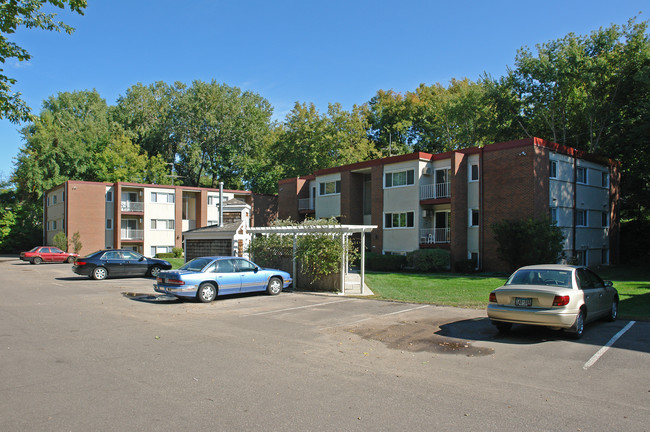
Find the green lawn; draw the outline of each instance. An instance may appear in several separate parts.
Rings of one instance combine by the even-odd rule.
[[[184,262],[184,258],[169,258],[165,260],[169,261],[172,265],[172,269],[177,269],[183,265],[185,261]]]
[[[486,307],[490,291],[502,285],[507,277],[501,277],[478,275],[450,274],[426,274],[366,272],[366,283],[375,294],[374,298],[415,303],[423,303],[472,308],[482,308]],[[613,267],[597,271],[604,279],[612,280],[619,293],[620,301],[619,314],[620,318],[650,320],[650,270],[646,269],[623,267]]]

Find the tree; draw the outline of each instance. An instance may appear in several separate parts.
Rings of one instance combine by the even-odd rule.
[[[68,239],[65,234],[65,233],[61,231],[54,235],[53,239],[52,240],[53,246],[57,247],[62,250],[64,251],[68,251]]]
[[[368,134],[375,144],[376,148],[381,151],[382,155],[386,156],[402,154],[411,151],[411,145],[414,140],[412,133],[413,116],[412,105],[407,102],[406,97],[391,90],[387,91],[379,90],[375,96],[368,102],[367,111],[369,129]]]
[[[513,271],[520,267],[527,265],[549,263],[556,263],[563,255],[563,241],[564,237],[561,230],[555,223],[551,223],[547,217],[541,219],[505,220],[495,223],[491,227],[498,245],[497,252],[499,258],[508,264]]]
[[[14,34],[19,27],[43,29],[49,31],[63,31],[70,35],[75,29],[60,21],[56,21],[56,14],[43,12],[43,8],[48,4],[61,9],[69,8],[73,12],[83,15],[83,10],[87,5],[87,0],[7,0],[0,3],[0,62],[5,63],[7,59],[16,59],[20,61],[30,60],[31,56],[26,50],[8,39],[7,35]],[[4,70],[0,68],[0,119],[5,118],[14,123],[30,120],[30,109],[21,98],[19,93],[11,93],[11,86],[16,83],[16,78],[11,78],[4,74]]]
[[[180,144],[178,151],[178,170],[185,178],[186,183],[196,186],[201,185],[204,177],[208,186],[216,187],[221,180],[230,187],[242,187],[245,182],[244,176],[245,168],[251,155],[269,132],[272,108],[269,102],[257,94],[213,81],[209,83],[194,81],[181,97],[174,114],[174,131],[178,133]]]

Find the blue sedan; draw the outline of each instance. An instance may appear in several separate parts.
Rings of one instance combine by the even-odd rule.
[[[156,292],[164,293],[179,297],[197,297],[201,302],[208,303],[212,301],[219,295],[264,291],[271,295],[276,295],[291,285],[292,279],[289,273],[279,270],[261,268],[247,259],[235,257],[199,257],[188,262],[177,270],[162,271],[158,275],[154,288]]]

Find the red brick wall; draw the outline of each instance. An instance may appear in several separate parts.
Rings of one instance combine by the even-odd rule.
[[[281,219],[290,219],[294,221],[298,221],[301,220],[298,208],[298,198],[309,198],[309,192],[306,180],[298,178],[294,179],[288,179],[279,183],[278,204],[278,217]]]
[[[102,184],[68,182],[66,193],[67,209],[66,222],[68,229],[67,235],[70,239],[75,232],[79,232],[82,245],[81,254],[87,254],[97,250],[104,249],[106,245],[105,236],[106,205],[105,198],[106,185]],[[119,232],[120,226],[118,221],[113,217],[113,232]],[[120,195],[114,195],[114,205],[119,208]]]
[[[253,202],[251,226],[256,226],[261,227],[268,226],[279,217],[279,201],[278,196],[265,194],[252,194]]]
[[[540,190],[533,175],[536,155],[533,145],[524,147],[518,147],[496,151],[487,151],[483,153],[483,162],[481,173],[483,200],[482,216],[483,227],[482,268],[491,271],[508,271],[507,265],[497,258],[497,249],[498,245],[493,236],[491,225],[502,220],[511,220],[534,217],[536,206],[535,192]],[[546,194],[548,200],[548,186]]]
[[[467,259],[467,247],[468,205],[467,201],[468,177],[467,156],[461,153],[453,153],[451,160],[451,212],[450,216],[451,236],[451,265],[453,270],[456,263]]]
[[[383,196],[383,165],[372,166],[371,171],[371,224],[378,227],[371,232],[371,250],[372,252],[381,254],[383,247]]]
[[[353,173],[349,171],[343,171],[341,174],[341,196],[340,194],[341,223],[346,224],[353,224],[358,225],[363,224],[363,180],[364,176],[361,174]]]

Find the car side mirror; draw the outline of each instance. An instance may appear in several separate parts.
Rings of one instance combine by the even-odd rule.
[[[259,267],[256,266],[254,270],[254,273],[257,273],[259,271]]]
[[[614,282],[606,280],[608,281],[604,281],[604,286],[607,287],[612,287]]]
[[[140,261],[144,261],[146,259],[143,255],[139,260]]]

